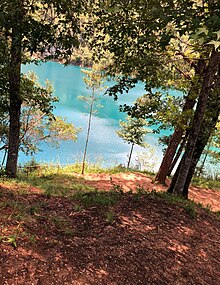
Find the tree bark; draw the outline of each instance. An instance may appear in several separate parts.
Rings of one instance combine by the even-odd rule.
[[[16,177],[17,171],[17,166],[19,146],[20,124],[20,117],[22,100],[20,94],[20,85],[21,63],[21,52],[22,36],[22,32],[18,23],[17,25],[12,28],[11,37],[11,45],[9,73],[9,98],[10,102],[9,107],[9,133],[8,152],[6,166],[6,173],[8,177]],[[17,9],[17,22],[21,24],[23,15],[22,10],[22,1],[19,1]]]
[[[169,171],[171,167],[171,165],[174,160],[175,155],[177,151],[177,149],[182,139],[184,132],[184,130],[180,127],[176,127],[172,136],[169,143],[165,153],[158,172],[156,176],[155,181],[157,181],[162,184],[165,184],[166,177],[168,176],[170,172]],[[195,90],[193,88],[189,93],[185,100],[185,103],[183,107],[183,113],[189,110],[193,109],[193,108],[195,104],[196,100],[192,94]],[[185,123],[187,122],[183,122],[183,124]],[[173,167],[175,166],[174,164]]]
[[[84,152],[82,165],[82,169],[81,174],[84,174],[85,166],[86,158],[87,150],[89,139],[90,131],[91,127],[91,123],[93,110],[93,106],[95,98],[95,91],[94,88],[92,91],[92,95],[90,109],[88,124],[87,134],[85,146]]]
[[[201,177],[202,173],[203,173],[206,161],[208,157],[208,151],[210,150],[211,144],[212,139],[210,135],[210,138],[208,142],[207,141],[208,146],[207,144],[207,149],[205,155],[203,159],[200,167],[199,168],[198,172],[196,172],[196,177]]]
[[[182,138],[183,132],[183,130],[179,128],[176,128],[169,142],[168,146],[166,150],[161,164],[158,172],[155,178],[155,181],[157,181],[162,184],[165,184],[166,177],[168,176],[169,169],[173,159],[176,153],[176,151],[180,142]]]
[[[219,72],[217,82],[215,89],[217,90],[216,94],[215,91],[211,94],[210,99],[208,103],[206,112],[206,116],[203,121],[201,126],[201,130],[197,141],[196,144],[191,163],[187,178],[184,185],[183,192],[183,196],[187,197],[188,195],[188,189],[193,176],[195,172],[196,166],[203,152],[205,147],[209,141],[211,137],[219,118],[220,112],[220,69]],[[210,114],[212,114],[212,116],[210,119]]]
[[[180,163],[180,167],[178,167],[178,172],[175,176],[175,181],[171,184],[169,192],[174,192],[175,194],[187,197],[185,189],[185,185],[189,172],[193,158],[193,155],[196,145],[201,128],[201,126],[204,116],[208,100],[208,96],[213,86],[213,81],[214,83],[216,74],[219,68],[219,53],[213,49],[210,58],[206,71],[203,78],[203,82],[200,93],[198,101],[196,110],[194,115],[193,122],[190,132],[185,152],[182,158]]]
[[[173,134],[166,151],[165,153],[158,172],[155,178],[155,181],[157,181],[162,184],[165,184],[166,177],[170,175],[179,158],[175,159],[176,155],[177,149],[182,139],[184,132],[184,130],[180,127],[176,127]],[[184,105],[182,110],[182,114],[187,111],[192,110],[196,102],[196,98],[195,94],[197,94],[197,85],[193,85],[189,91],[188,95],[186,96]],[[202,59],[200,59],[197,64],[194,65],[196,75],[199,76],[199,83],[201,83],[200,80],[203,73],[204,73],[205,63]],[[184,127],[187,123],[188,119],[187,117],[183,117],[182,122],[181,122]],[[177,158],[180,155],[178,150]]]
[[[131,158],[133,151],[134,143],[132,143],[130,152],[127,166],[127,169],[129,169],[131,160]]]
[[[187,136],[185,136],[182,141],[174,158],[173,159],[173,160],[170,167],[167,175],[170,176],[176,164],[179,159],[186,144],[187,138]]]

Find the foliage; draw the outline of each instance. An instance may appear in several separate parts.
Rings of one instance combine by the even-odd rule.
[[[214,164],[215,165],[220,163],[220,122],[218,122],[214,131],[211,137],[211,143],[210,141],[211,147],[212,148],[207,149],[207,153],[208,153],[210,159],[210,163]]]
[[[136,163],[139,167],[139,170],[144,171],[154,171],[157,165],[158,161],[156,156],[155,155],[155,150],[153,148],[149,148],[147,152],[137,152],[136,158],[135,159]]]
[[[44,0],[34,1],[10,0],[8,1],[1,1],[0,6],[0,39],[1,41],[0,48],[3,53],[4,60],[3,63],[6,68],[5,76],[3,80],[7,88],[9,96],[9,138],[6,168],[7,175],[11,177],[16,177],[19,147],[20,125],[20,117],[22,100],[21,91],[21,64],[31,61],[32,56],[45,59],[57,58],[66,62],[68,57],[72,53],[73,49],[79,45],[79,41],[78,37],[79,31],[79,15],[86,6],[84,1],[61,1],[53,0],[48,2]]]
[[[150,132],[146,127],[147,125],[147,121],[141,118],[138,119],[127,116],[125,122],[121,121],[120,124],[121,129],[115,132],[124,140],[124,141],[130,144],[135,144],[143,147],[147,147],[147,145],[144,140],[145,139],[145,135]]]
[[[13,37],[12,32],[16,25],[18,20],[16,16],[22,14],[19,24],[19,30],[21,34],[21,48],[25,55],[22,60],[28,60],[27,56],[35,54],[39,55],[43,55],[44,58],[59,57],[67,57],[73,50],[75,46],[78,46],[78,36],[79,28],[78,26],[79,16],[83,9],[84,1],[63,1],[61,2],[56,0],[48,1],[43,0],[35,1],[34,2],[29,0],[24,3],[18,0],[11,0],[7,1],[1,1],[0,8],[0,23],[2,34],[7,40],[11,37]]]
[[[58,146],[61,140],[71,140],[76,141],[78,132],[81,130],[75,127],[72,123],[67,122],[65,118],[57,117],[53,115],[54,104],[53,103],[58,101],[58,99],[52,95],[53,91],[51,84],[47,81],[45,87],[42,87],[37,80],[37,76],[32,73],[26,75],[22,75],[21,88],[21,93],[23,101],[21,112],[21,126],[19,142],[19,149],[27,155],[36,153],[39,149],[39,145],[42,141],[54,146]],[[0,120],[0,131],[2,148],[8,145],[8,113],[6,110]],[[7,108],[1,103],[2,110]]]
[[[142,147],[146,147],[148,146],[145,142],[145,135],[150,132],[146,127],[147,123],[145,119],[132,117],[127,116],[125,122],[121,121],[120,124],[121,129],[115,132],[119,135],[117,136],[121,137],[126,143],[131,144],[131,149],[128,158],[127,169],[129,169],[134,145],[138,145]]]
[[[192,185],[194,185],[198,187],[201,187],[209,189],[213,189],[219,191],[220,187],[220,178],[218,174],[218,177],[203,177],[205,176],[199,177],[194,177],[192,181]]]
[[[96,114],[98,108],[102,107],[103,106],[99,104],[100,98],[101,97],[96,94],[101,92],[104,88],[103,83],[104,85],[103,77],[104,79],[104,74],[102,70],[102,66],[99,64],[94,64],[92,68],[93,69],[82,69],[82,73],[85,74],[84,81],[86,85],[86,88],[92,92],[89,96],[79,96],[78,98],[83,101],[88,105],[90,110],[91,110],[91,104],[92,106],[92,114]]]

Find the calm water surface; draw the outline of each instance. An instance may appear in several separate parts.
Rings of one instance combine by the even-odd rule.
[[[34,156],[38,162],[49,162],[65,164],[73,163],[77,161],[81,161],[84,148],[88,119],[88,110],[83,102],[77,98],[82,95],[85,96],[90,94],[90,91],[87,89],[83,80],[83,74],[80,67],[72,66],[65,67],[58,63],[54,62],[47,62],[37,66],[33,64],[23,66],[23,72],[34,71],[43,85],[46,79],[51,81],[55,90],[54,95],[58,96],[60,101],[56,104],[55,115],[66,117],[68,121],[73,122],[76,127],[80,127],[82,130],[79,134],[77,142],[75,143],[71,141],[62,142],[59,148],[51,147],[44,143],[40,145],[41,151]],[[93,116],[88,149],[88,158],[90,162],[101,161],[106,166],[122,163],[126,163],[130,146],[119,138],[115,132],[119,127],[119,120],[126,118],[124,113],[119,112],[118,108],[120,104],[126,103],[128,104],[134,102],[137,97],[144,94],[144,85],[140,83],[128,93],[120,95],[118,101],[114,101],[111,97],[101,94],[101,103],[104,108],[99,108],[98,113]],[[146,137],[146,142],[150,144],[155,150],[155,154],[158,159],[158,164],[162,154],[161,149],[157,144],[157,136],[149,133]],[[19,163],[23,164],[31,158],[21,153],[19,156]],[[137,146],[134,149],[133,163],[137,152],[147,152],[147,150]],[[113,82],[107,82],[106,85],[110,86]]]

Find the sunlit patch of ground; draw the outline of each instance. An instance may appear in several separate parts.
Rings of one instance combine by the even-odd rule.
[[[167,187],[160,185],[161,184],[152,183],[152,179],[143,174],[139,173],[120,173],[118,174],[86,174],[82,175],[78,174],[73,174],[74,176],[85,179],[85,183],[94,187],[100,190],[110,190],[114,185],[118,185],[122,187],[125,192],[130,191],[130,190],[135,191],[139,188],[142,188],[146,190],[166,191]],[[220,211],[220,190],[215,190],[196,187],[190,187],[189,194],[189,198],[198,203],[202,203],[206,208],[207,206],[213,211]],[[169,181],[166,182],[169,184]]]
[[[29,177],[24,181],[5,181],[0,186],[0,285],[26,284],[91,285],[186,285],[191,284],[212,285],[219,284],[220,276],[220,220],[213,214],[191,203],[187,203],[157,194],[146,194],[144,190],[166,191],[166,187],[152,183],[152,179],[140,173],[100,174],[90,174],[80,175],[73,173],[51,175],[39,177]],[[192,187],[190,191],[190,198],[205,205],[210,204],[213,210],[219,210],[219,192],[206,189]],[[94,191],[94,187],[105,191]]]

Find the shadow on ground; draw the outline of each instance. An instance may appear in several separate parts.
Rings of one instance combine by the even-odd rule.
[[[218,284],[220,279],[220,246],[220,221],[203,209],[196,208],[196,216],[192,216],[184,208],[174,204],[170,204],[156,195],[144,194],[118,193],[113,203],[100,204],[87,207],[79,200],[68,197],[60,196],[56,193],[56,197],[38,193],[23,194],[1,187],[0,220],[1,251],[0,260],[0,284],[44,284],[51,285],[55,284],[94,285],[157,285],[174,284],[178,285],[199,284]],[[105,202],[106,193],[102,193],[98,196],[103,198]],[[14,245],[11,238],[14,238]],[[87,193],[87,197],[91,194]]]

